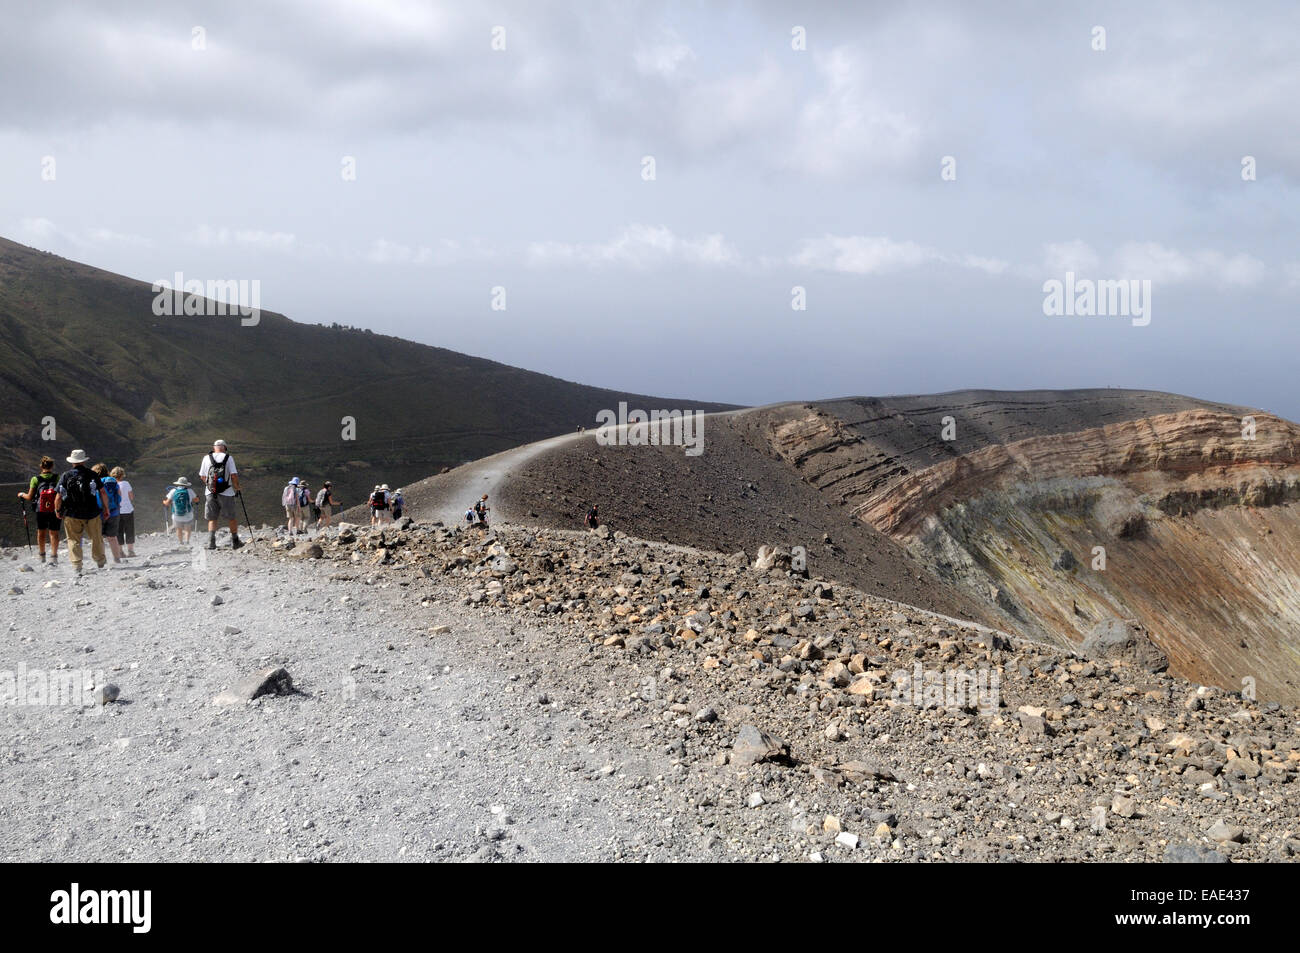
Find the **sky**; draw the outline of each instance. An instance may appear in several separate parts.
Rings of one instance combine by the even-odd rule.
[[[167,4],[0,0],[0,235],[135,278],[259,281],[261,306],[302,322],[349,324],[625,392],[748,404],[968,388],[1138,387],[1244,404],[1299,419],[1300,301],[1300,4],[1103,3],[575,2],[466,3],[328,0]],[[1068,280],[1123,283],[1135,296],[1098,313],[1045,313],[1050,282]]]

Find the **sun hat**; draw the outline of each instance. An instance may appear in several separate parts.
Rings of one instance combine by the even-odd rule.
[[[385,483],[380,488],[384,490],[388,490],[390,489],[389,485]]]
[[[192,485],[187,477],[181,476],[172,485],[176,486],[187,487]]]
[[[227,449],[227,445],[225,441],[221,439],[218,439],[213,442],[213,448],[219,447],[223,449]]]
[[[75,464],[83,463],[90,459],[83,449],[74,449],[69,457],[67,457],[67,462]]]

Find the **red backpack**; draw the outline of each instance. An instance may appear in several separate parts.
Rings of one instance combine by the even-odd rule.
[[[58,495],[57,484],[57,477],[52,474],[47,478],[38,475],[37,502],[37,512],[51,514],[55,513],[55,502]]]

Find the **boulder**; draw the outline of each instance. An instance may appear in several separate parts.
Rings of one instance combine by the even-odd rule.
[[[1098,622],[1081,643],[1080,652],[1086,657],[1093,660],[1123,660],[1139,666],[1151,672],[1160,672],[1168,668],[1168,660],[1164,653],[1153,643],[1142,629],[1133,622],[1114,618]]]

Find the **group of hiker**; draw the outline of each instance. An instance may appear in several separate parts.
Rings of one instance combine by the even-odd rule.
[[[42,456],[39,473],[31,478],[27,491],[19,493],[25,524],[29,507],[35,511],[38,548],[41,562],[48,560],[57,566],[60,530],[67,538],[69,561],[78,574],[83,568],[83,539],[89,538],[92,561],[101,569],[106,566],[105,542],[115,563],[135,557],[135,494],[123,468],[100,463],[88,467],[88,455],[79,448],[66,458],[71,468],[58,475],[53,458]],[[200,463],[198,478],[205,490],[204,515],[209,532],[208,549],[215,549],[218,525],[225,522],[231,534],[231,549],[241,548],[237,502],[241,496],[238,469],[225,441],[218,439]],[[309,483],[295,475],[281,493],[289,535],[308,532],[311,526],[329,527],[336,503],[332,481],[326,480],[313,496]],[[182,546],[190,543],[198,518],[198,497],[189,478],[182,476],[171,484],[161,503]],[[393,491],[387,484],[376,484],[368,499],[373,526],[402,518],[405,503],[402,488]],[[487,531],[489,521],[488,497],[486,493],[465,514],[466,522]],[[601,525],[597,507],[591,504],[584,521],[589,530]]]
[[[88,455],[78,448],[66,459],[73,466],[61,475],[55,473],[55,461],[49,456],[42,457],[38,474],[31,478],[27,491],[16,494],[23,503],[23,517],[27,523],[27,505],[35,510],[38,551],[41,562],[46,562],[48,542],[50,563],[57,566],[60,529],[67,535],[70,562],[79,573],[83,557],[82,538],[89,537],[93,560],[102,568],[106,564],[105,541],[115,563],[135,557],[134,492],[122,467],[109,468],[104,462],[87,467]]]
[[[372,526],[402,518],[405,503],[402,488],[392,491],[387,483],[376,484],[368,499],[368,505],[370,509],[370,522]]]
[[[115,564],[135,556],[135,494],[123,468],[100,463],[90,466],[87,453],[77,448],[66,458],[71,467],[60,475],[55,472],[55,461],[49,456],[42,457],[38,474],[31,478],[27,490],[18,494],[26,525],[29,506],[35,513],[39,560],[50,563],[57,566],[60,531],[67,540],[69,562],[79,575],[83,569],[83,542],[89,539],[91,558],[99,569],[106,568],[109,553]],[[209,533],[208,548],[215,549],[217,524],[224,521],[230,528],[233,550],[245,545],[239,538],[236,498],[239,494],[238,470],[224,440],[217,440],[202,460],[198,474],[206,491],[205,512]],[[160,503],[170,517],[180,542],[188,543],[197,519],[197,497],[188,478],[183,476],[173,483]]]
[[[307,534],[313,525],[323,529],[331,524],[334,506],[338,505],[334,497],[332,481],[326,480],[319,491],[313,495],[309,482],[294,476],[282,490],[281,503],[285,512],[287,530],[290,535]]]

